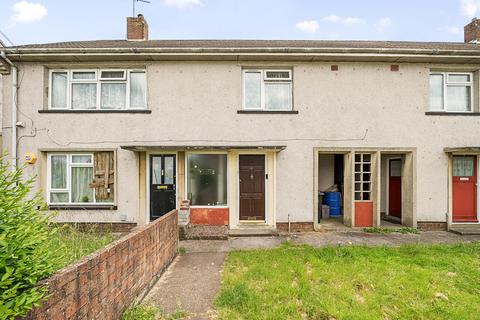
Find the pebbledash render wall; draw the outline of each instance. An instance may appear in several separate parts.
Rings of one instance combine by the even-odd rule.
[[[41,283],[47,286],[50,294],[40,307],[33,309],[24,320],[63,319],[97,319],[101,320],[120,319],[123,311],[133,303],[141,293],[146,293],[172,261],[176,255],[178,242],[178,212],[174,210],[148,225],[138,229],[102,249],[86,257],[82,260],[59,271]]]
[[[331,71],[331,62],[196,62],[164,61],[144,63],[131,61],[123,63],[19,63],[21,83],[19,91],[19,120],[25,122],[26,127],[18,130],[18,152],[20,164],[28,151],[39,155],[40,162],[26,167],[27,174],[36,174],[41,177],[36,184],[37,190],[45,190],[46,163],[39,150],[70,150],[115,149],[117,159],[117,177],[116,210],[72,210],[60,212],[59,220],[86,222],[121,222],[145,223],[145,199],[140,190],[145,189],[141,178],[140,157],[145,155],[121,149],[120,146],[136,141],[153,144],[198,145],[196,141],[203,140],[202,145],[285,145],[286,149],[277,153],[274,163],[276,172],[274,205],[276,222],[296,222],[312,223],[314,208],[314,148],[407,148],[416,150],[416,185],[417,221],[445,222],[448,208],[448,158],[443,148],[478,145],[480,133],[480,117],[425,115],[429,108],[429,69],[476,71],[475,65],[450,65],[418,63],[399,63],[399,71],[391,71],[389,63],[362,62],[338,63],[338,71]],[[61,67],[79,68],[92,67],[146,67],[148,86],[148,107],[150,114],[100,113],[82,114],[45,114],[38,111],[47,108],[48,68]],[[293,69],[293,107],[299,114],[237,114],[242,108],[242,68],[284,67]],[[10,108],[5,108],[3,117],[4,141],[10,141]],[[4,105],[10,106],[10,75],[4,78]],[[478,82],[477,78],[474,99],[478,109]]]

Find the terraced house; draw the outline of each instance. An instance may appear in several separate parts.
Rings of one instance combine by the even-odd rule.
[[[35,44],[2,48],[3,96],[3,145],[9,152],[13,164],[26,165],[26,173],[38,175],[37,190],[42,192],[51,210],[58,210],[61,222],[110,223],[120,227],[146,224],[188,200],[191,224],[226,225],[231,229],[287,229],[314,230],[323,224],[318,193],[335,185],[341,195],[341,221],[349,227],[380,226],[383,219],[394,220],[406,226],[444,229],[448,226],[478,223],[478,175],[480,144],[480,20],[475,19],[465,27],[465,43],[353,41],[152,40],[148,40],[148,26],[143,16],[127,18],[127,39]]]

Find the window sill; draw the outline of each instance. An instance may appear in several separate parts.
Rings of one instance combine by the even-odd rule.
[[[480,116],[480,112],[457,112],[439,111],[428,111],[430,112],[425,112],[425,115],[442,116]]]
[[[50,210],[117,210],[117,205],[101,205],[95,204],[97,205],[49,205],[48,208]]]
[[[46,109],[45,109],[38,110],[38,113],[60,113],[64,114],[69,113],[119,113],[144,114],[148,114],[152,113],[152,110],[140,109],[142,110],[89,110],[60,110]]]
[[[237,114],[297,114],[300,112],[297,110],[276,110],[278,111],[272,110],[237,110]]]

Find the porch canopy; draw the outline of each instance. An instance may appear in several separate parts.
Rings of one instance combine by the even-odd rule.
[[[253,149],[275,151],[279,152],[285,149],[287,146],[279,145],[192,145],[187,145],[121,145],[120,147],[125,150],[136,152],[143,152],[159,150],[168,150],[185,151],[208,150],[232,150],[230,149],[244,150],[248,149],[249,150]]]

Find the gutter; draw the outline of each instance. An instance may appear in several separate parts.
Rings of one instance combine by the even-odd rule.
[[[11,138],[11,161],[12,171],[16,170],[17,164],[17,114],[17,110],[18,76],[18,69],[16,65],[6,56],[5,50],[1,50],[0,53],[1,58],[11,66],[12,80],[12,91],[11,104],[12,102],[11,111],[11,131],[12,129]]]

